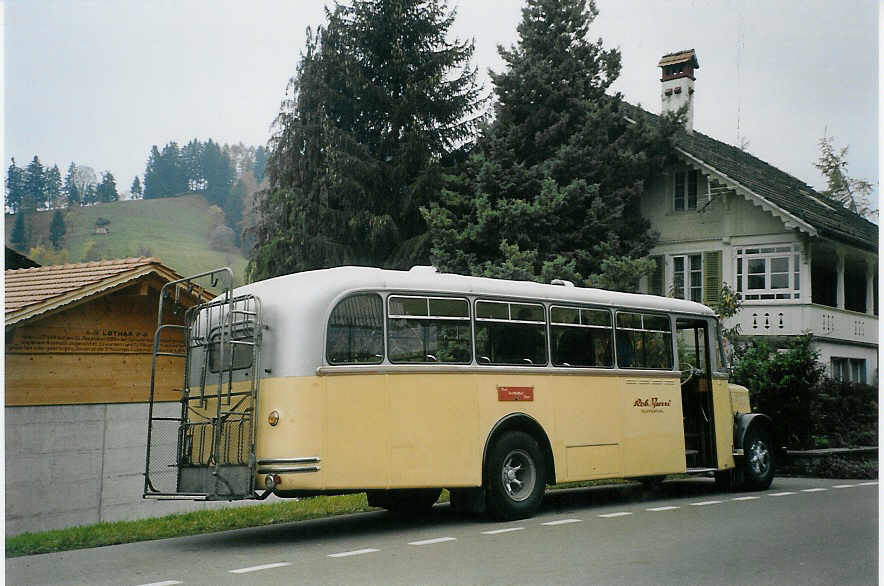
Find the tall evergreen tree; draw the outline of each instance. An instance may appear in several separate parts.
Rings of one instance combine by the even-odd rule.
[[[143,193],[144,199],[153,199],[161,196],[160,193],[161,186],[158,166],[159,164],[160,154],[156,145],[153,145],[150,150],[144,173],[144,191]]]
[[[15,215],[15,219],[10,237],[10,242],[14,249],[22,252],[27,251],[28,245],[27,229],[26,228],[25,217],[27,213],[20,209]]]
[[[46,199],[46,179],[44,167],[36,154],[33,159],[26,168],[24,182],[24,192],[22,200],[22,206],[28,212],[34,212],[41,207],[44,207]]]
[[[134,200],[138,200],[143,198],[143,192],[141,183],[139,177],[136,175],[134,178],[130,188],[130,198]]]
[[[115,178],[110,171],[105,171],[102,176],[102,181],[97,188],[97,192],[96,194],[98,202],[103,203],[107,203],[119,200],[119,195],[116,186]]]
[[[77,168],[75,163],[71,162],[65,175],[63,189],[68,207],[78,207],[81,203],[81,193],[77,185],[76,178]]]
[[[203,145],[200,161],[201,174],[204,180],[206,198],[210,203],[223,208],[235,177],[235,172],[229,156],[223,152],[219,144],[210,139]]]
[[[181,149],[181,164],[187,185],[187,190],[195,192],[204,190],[206,186],[201,167],[201,162],[203,146],[201,142],[194,138]]]
[[[267,150],[262,146],[258,146],[255,152],[255,157],[254,161],[253,174],[258,184],[260,184],[263,180],[265,171],[267,156]]]
[[[49,209],[55,209],[64,207],[64,202],[62,198],[62,180],[60,171],[57,165],[52,165],[54,166],[46,171],[46,197]]]
[[[5,200],[5,205],[12,213],[16,213],[20,210],[25,188],[24,183],[24,171],[17,165],[13,156],[7,172]]]
[[[62,240],[66,232],[66,228],[62,210],[56,210],[53,216],[53,218],[50,224],[50,240],[53,246],[58,251],[61,247]]]
[[[607,93],[620,71],[620,51],[604,49],[601,39],[589,41],[588,29],[598,12],[593,2],[584,0],[527,0],[518,29],[518,43],[509,49],[499,48],[506,70],[491,74],[497,98],[494,121],[485,130],[463,171],[449,181],[441,202],[423,209],[433,240],[432,261],[442,270],[471,274],[546,281],[557,276],[583,284],[590,276],[601,274],[603,259],[618,259],[612,266],[634,263],[644,271],[653,265],[636,260],[645,255],[655,239],[637,205],[646,180],[661,169],[672,150],[670,138],[678,126],[676,117],[666,117],[657,124],[628,113],[620,95]]]
[[[312,34],[280,113],[266,169],[271,187],[264,195],[249,272],[255,278],[345,263],[401,267],[427,258],[426,227],[418,209],[439,195],[443,166],[474,130],[474,116],[481,106],[475,71],[470,65],[473,43],[447,40],[454,16],[441,0],[354,0],[350,6],[338,6],[327,14],[327,26]]]

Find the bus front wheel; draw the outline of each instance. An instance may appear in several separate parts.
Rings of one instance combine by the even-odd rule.
[[[756,426],[749,429],[744,439],[743,483],[745,488],[751,490],[766,490],[772,482],[775,470],[775,464],[770,435],[765,429]]]
[[[498,520],[514,520],[532,516],[538,508],[544,496],[546,476],[546,470],[541,450],[536,440],[527,433],[519,431],[509,431],[501,435],[493,445],[487,462],[486,479],[487,502],[490,514]]]

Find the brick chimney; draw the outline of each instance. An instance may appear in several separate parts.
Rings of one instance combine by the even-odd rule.
[[[693,115],[694,71],[699,68],[698,60],[693,49],[663,55],[657,66],[662,68],[661,89],[662,113],[677,111],[687,104],[685,128],[688,133],[692,133],[693,127]]]

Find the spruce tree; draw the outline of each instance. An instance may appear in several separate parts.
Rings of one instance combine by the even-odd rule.
[[[142,187],[139,177],[136,175],[134,178],[130,188],[130,198],[134,200],[138,200],[143,198],[143,194]]]
[[[442,270],[470,274],[545,281],[558,277],[585,284],[588,278],[601,273],[603,259],[618,259],[614,266],[637,262],[644,271],[649,265],[638,261],[654,243],[648,222],[639,215],[639,200],[646,180],[663,168],[679,120],[670,116],[653,125],[641,117],[630,115],[619,94],[608,93],[620,70],[620,51],[604,48],[601,39],[589,41],[588,29],[598,12],[593,2],[582,0],[529,0],[523,10],[516,46],[498,49],[506,65],[504,72],[491,74],[497,99],[494,121],[484,129],[477,146],[460,173],[449,179],[440,202],[423,209],[433,239],[432,262]]]
[[[327,25],[310,38],[277,121],[266,170],[270,185],[263,197],[250,268],[252,279],[346,263],[403,268],[428,257],[426,227],[418,209],[439,195],[443,170],[455,151],[472,136],[475,114],[481,106],[474,68],[469,64],[474,44],[447,39],[454,17],[440,0],[355,0],[350,6],[338,6],[327,14]]]
[[[65,176],[64,181],[63,189],[67,202],[67,207],[76,207],[81,205],[82,196],[76,182],[77,168],[75,164],[71,162]]]
[[[60,210],[56,210],[53,216],[53,218],[50,224],[50,240],[53,246],[56,250],[60,250],[62,240],[66,232],[66,228],[62,211]]]
[[[56,209],[64,206],[64,202],[62,198],[62,180],[60,171],[57,165],[52,165],[54,166],[46,171],[46,197],[49,209]]]
[[[161,183],[160,172],[158,168],[160,157],[160,153],[156,145],[152,145],[144,173],[144,191],[143,193],[144,199],[152,199],[160,197]]]
[[[5,200],[5,204],[8,210],[12,213],[16,213],[20,210],[24,191],[24,171],[16,165],[14,157],[12,157],[7,173]]]
[[[26,231],[25,218],[26,212],[19,210],[15,215],[15,219],[10,237],[10,242],[15,249],[19,251],[27,251],[28,246],[27,229]]]
[[[22,199],[22,207],[29,213],[36,212],[36,210],[45,205],[46,195],[46,179],[44,167],[36,154],[33,159],[26,168],[24,179],[24,191]]]
[[[99,203],[107,203],[119,200],[119,195],[116,186],[115,178],[110,171],[105,171],[102,176],[102,183],[97,188],[96,196]]]

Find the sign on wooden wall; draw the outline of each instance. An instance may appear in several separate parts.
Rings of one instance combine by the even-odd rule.
[[[36,325],[15,330],[11,340],[7,342],[6,352],[10,354],[65,354],[152,353],[153,332],[145,329],[118,328],[101,326],[89,327],[64,327],[40,326]],[[160,351],[182,353],[184,349],[182,336],[168,330],[161,338]]]

